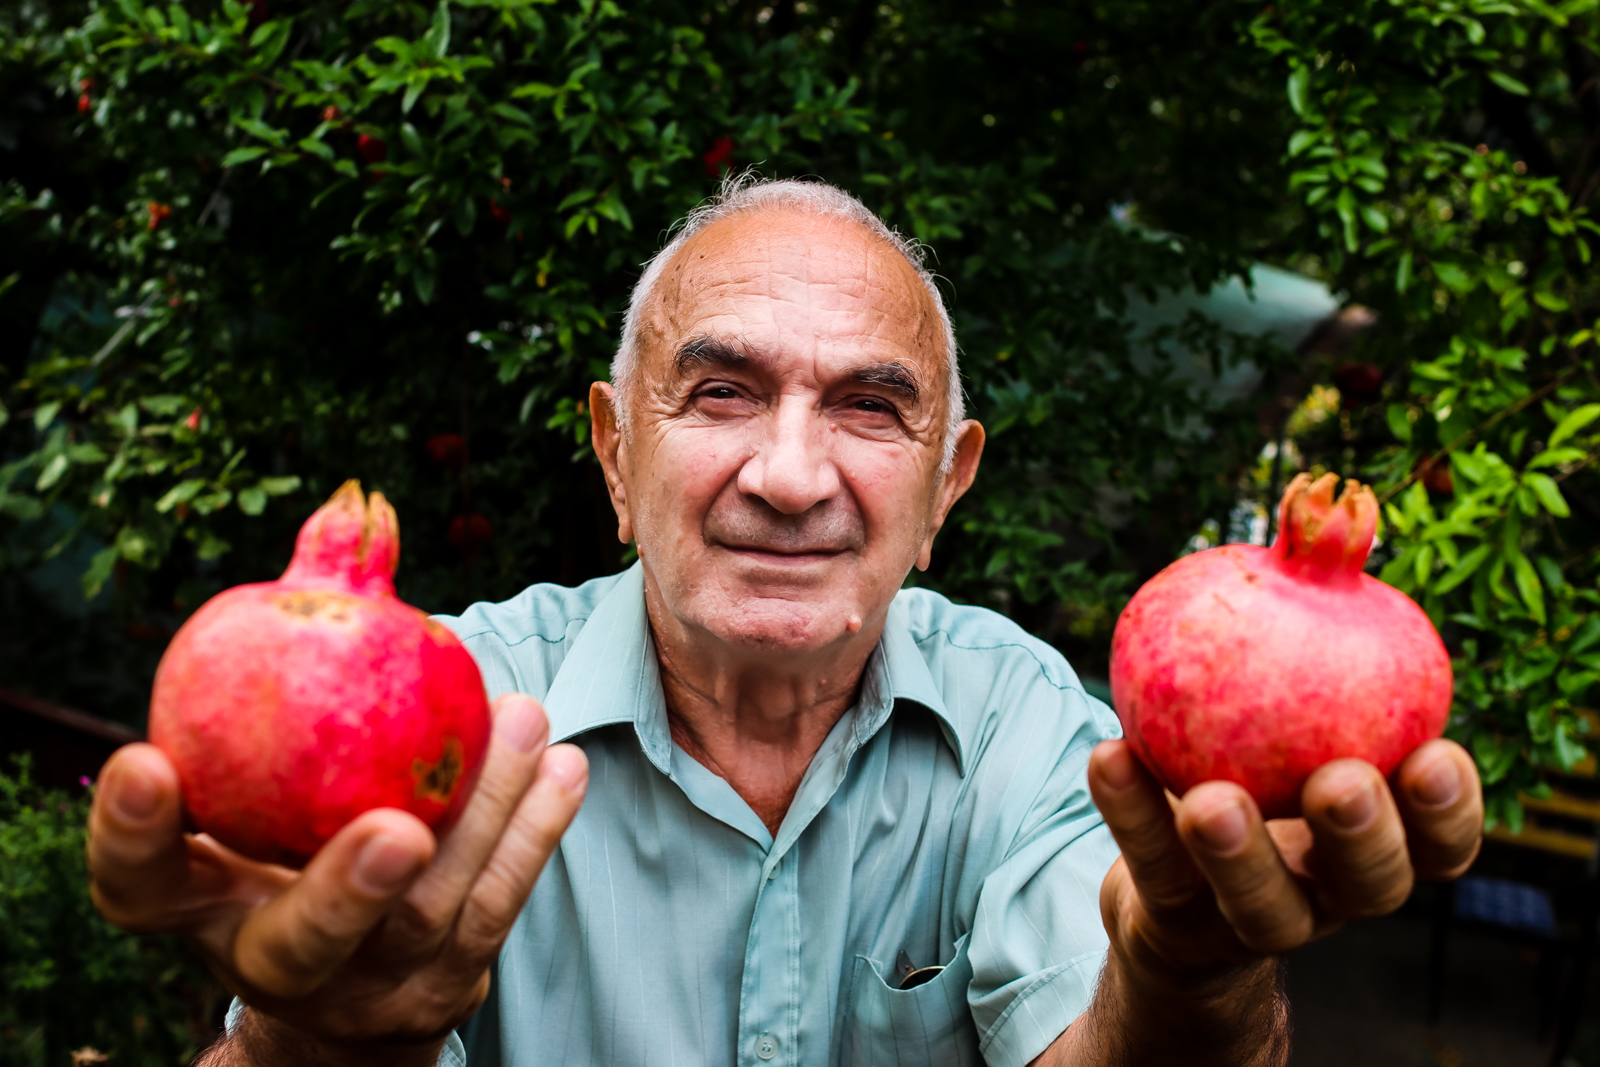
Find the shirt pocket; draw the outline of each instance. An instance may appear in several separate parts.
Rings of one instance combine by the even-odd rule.
[[[896,988],[885,980],[886,966],[865,956],[856,956],[850,987],[849,1005],[840,1046],[839,1067],[983,1067],[976,1030],[966,996],[972,977],[967,934],[956,943],[954,958],[932,979],[905,991]]]

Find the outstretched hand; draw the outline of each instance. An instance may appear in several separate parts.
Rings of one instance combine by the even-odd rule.
[[[172,763],[154,746],[135,743],[118,751],[102,773],[89,824],[91,895],[108,920],[130,931],[176,933],[190,937],[228,987],[250,1004],[261,1039],[286,1050],[303,1041],[335,1042],[349,1052],[368,1046],[388,1049],[378,1058],[384,1063],[431,1062],[443,1037],[476,1009],[488,992],[488,969],[540,873],[577,810],[588,782],[583,752],[570,745],[547,746],[548,724],[541,706],[527,696],[509,695],[495,701],[493,739],[478,784],[458,823],[439,842],[418,818],[395,809],[370,810],[345,827],[299,872],[246,859],[207,836],[182,833],[180,784]]]
[[[1120,964],[1169,982],[1196,979],[1267,956],[1280,955],[1326,935],[1345,921],[1387,914],[1406,901],[1415,879],[1446,880],[1462,875],[1476,855],[1481,841],[1483,810],[1479,780],[1471,757],[1453,741],[1433,740],[1414,751],[1386,782],[1374,766],[1354,758],[1334,761],[1314,772],[1302,791],[1302,818],[1264,821],[1248,792],[1231,782],[1207,781],[1172,801],[1123,740],[1103,742],[1090,757],[1090,792],[1123,853],[1102,884],[1101,905]]]

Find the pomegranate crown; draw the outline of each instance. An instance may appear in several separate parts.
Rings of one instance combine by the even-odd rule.
[[[1377,520],[1377,502],[1372,490],[1351,478],[1336,502],[1333,495],[1341,479],[1331,472],[1313,480],[1309,473],[1299,473],[1286,488],[1279,507],[1279,534],[1271,550],[1286,566],[1325,580],[1340,577],[1355,577],[1362,572],[1372,544]]]
[[[398,522],[394,509],[378,491],[364,497],[358,479],[347,480],[300,528],[292,561],[281,580],[288,583],[334,583],[367,594],[394,594],[393,579],[399,556]]]

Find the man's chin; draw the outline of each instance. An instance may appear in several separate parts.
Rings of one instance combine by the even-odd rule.
[[[858,612],[848,606],[852,601],[848,598],[807,597],[799,599],[751,593],[747,595],[732,594],[723,602],[723,610],[710,612],[701,624],[728,645],[771,653],[798,655],[819,651],[850,636],[849,621]]]

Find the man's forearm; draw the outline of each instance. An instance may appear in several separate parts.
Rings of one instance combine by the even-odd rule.
[[[1031,1067],[1140,1067],[1181,1063],[1189,1067],[1283,1067],[1289,1056],[1291,1029],[1289,1004],[1284,986],[1284,964],[1272,958],[1245,966],[1193,989],[1155,982],[1131,983],[1113,952],[1108,959],[1091,1006]]]
[[[246,1010],[235,1029],[224,1035],[196,1060],[192,1067],[378,1067],[435,1067],[444,1041],[425,1044],[386,1044],[380,1048],[369,1046],[350,1046],[317,1040],[257,1012]]]

